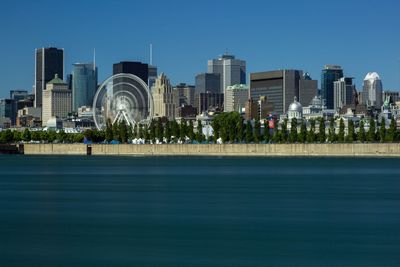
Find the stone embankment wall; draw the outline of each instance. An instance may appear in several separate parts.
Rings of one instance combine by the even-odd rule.
[[[123,144],[117,145],[109,145],[97,144],[93,145],[75,144],[25,144],[23,152],[27,155],[101,155],[109,156],[118,155],[147,156],[160,156],[164,155],[183,156],[377,156],[400,157],[400,144],[394,144],[236,144],[214,145],[127,145]]]

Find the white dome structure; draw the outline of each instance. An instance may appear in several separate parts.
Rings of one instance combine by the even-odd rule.
[[[288,119],[291,120],[294,118],[298,119],[296,120],[301,120],[303,116],[303,108],[301,104],[297,101],[297,97],[295,97],[293,103],[289,105],[288,114]]]
[[[366,103],[368,107],[372,107],[376,109],[381,109],[382,103],[382,92],[383,88],[382,86],[382,82],[378,73],[374,72],[369,72],[366,76],[364,80],[363,91],[362,98],[363,96],[363,103]]]
[[[379,77],[378,73],[374,72],[369,72],[366,76],[364,80],[365,81],[369,80],[370,82],[370,80],[374,81],[376,80],[380,80],[380,75]]]

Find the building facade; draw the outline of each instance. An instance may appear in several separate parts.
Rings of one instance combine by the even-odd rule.
[[[223,107],[224,95],[219,93],[205,92],[207,93],[200,93],[198,100],[198,113],[201,114],[208,111],[212,110],[217,111],[222,111]]]
[[[152,65],[148,65],[148,84],[149,88],[151,88],[153,87],[158,76],[158,71],[157,66]]]
[[[186,106],[194,106],[195,104],[195,86],[191,85],[187,85],[186,83],[181,83],[174,87],[175,88],[173,89],[177,91],[179,98],[179,107]]]
[[[383,103],[382,98],[382,93],[383,89],[382,86],[382,82],[379,76],[376,72],[371,72],[366,75],[366,76],[364,80],[362,97],[363,95],[363,103],[367,105],[368,107],[372,107],[376,109],[380,109]]]
[[[124,62],[117,63],[113,65],[113,75],[124,73],[127,74],[132,74],[140,78],[141,79],[148,85],[149,81],[149,69],[148,64],[140,63],[142,62],[138,62],[122,61]]]
[[[391,104],[395,104],[396,102],[400,101],[400,92],[398,91],[393,91],[387,90],[382,92],[382,102],[383,102],[388,98],[390,98],[390,102]]]
[[[261,96],[265,96],[269,99],[267,100],[274,105],[274,112],[280,115],[285,114],[289,106],[292,102],[295,97],[299,98],[299,89],[300,81],[302,78],[302,71],[296,70],[277,70],[275,71],[270,71],[250,74],[250,98],[257,101],[259,100]],[[303,92],[303,95],[307,95],[307,93]]]
[[[72,100],[73,106],[72,108],[74,112],[77,112],[79,107],[86,106],[92,106],[95,93],[96,93],[98,82],[98,72],[97,68],[94,63],[86,64],[76,63],[78,64],[73,64],[72,79]]]
[[[334,82],[339,80],[339,79],[343,77],[343,70],[340,66],[334,65],[325,65],[323,71],[322,69],[321,82],[321,92],[322,98],[326,100],[326,105],[327,109],[334,109]]]
[[[176,116],[176,111],[179,105],[178,92],[172,88],[169,80],[165,74],[161,72],[161,75],[157,78],[153,87],[152,88],[152,92],[154,104],[154,117],[166,117],[170,120],[174,120]]]
[[[241,113],[241,109],[246,107],[245,106],[247,99],[248,101],[249,95],[249,88],[247,85],[243,84],[237,84],[239,85],[228,86],[226,90],[226,93],[224,105],[224,111],[228,112],[232,112],[235,111]]]
[[[52,47],[48,48],[44,48],[36,49],[35,54],[35,107],[42,107],[42,99],[43,91],[46,90],[46,84],[53,79],[56,73],[60,79],[64,79],[64,50]]]
[[[220,92],[226,95],[226,91],[227,87],[237,84],[246,84],[246,61],[237,59],[232,55],[225,55],[227,54],[221,56],[216,59],[208,60],[208,73],[220,74]]]
[[[68,89],[68,84],[64,83],[64,81],[59,78],[57,74],[56,74],[54,79],[49,82],[46,86],[46,90],[43,93],[42,121],[42,126],[47,126],[48,119],[56,117],[60,119],[65,118],[72,112],[72,91]]]
[[[343,108],[344,106],[352,104],[354,100],[352,95],[356,92],[355,85],[353,85],[353,78],[347,77],[343,77],[336,81],[334,83],[334,108],[335,110],[339,110]]]
[[[303,75],[299,82],[299,95],[298,100],[302,106],[306,106],[310,104],[314,97],[318,95],[318,81],[311,78],[310,74],[306,72]]]

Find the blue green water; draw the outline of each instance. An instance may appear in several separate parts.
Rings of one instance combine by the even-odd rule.
[[[295,266],[400,266],[400,165],[398,159],[314,158],[268,158],[114,157],[52,157],[0,156],[0,266]]]

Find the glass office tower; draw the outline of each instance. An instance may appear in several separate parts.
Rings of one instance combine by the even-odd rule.
[[[72,93],[73,111],[77,111],[79,107],[86,106],[92,106],[95,93],[96,93],[98,81],[98,72],[97,68],[93,63],[85,64],[78,63],[73,65],[72,82]]]
[[[334,82],[339,80],[339,79],[343,77],[343,70],[340,66],[330,65],[326,65],[322,71],[321,80],[321,90],[322,98],[326,100],[326,105],[328,109],[334,109]]]

